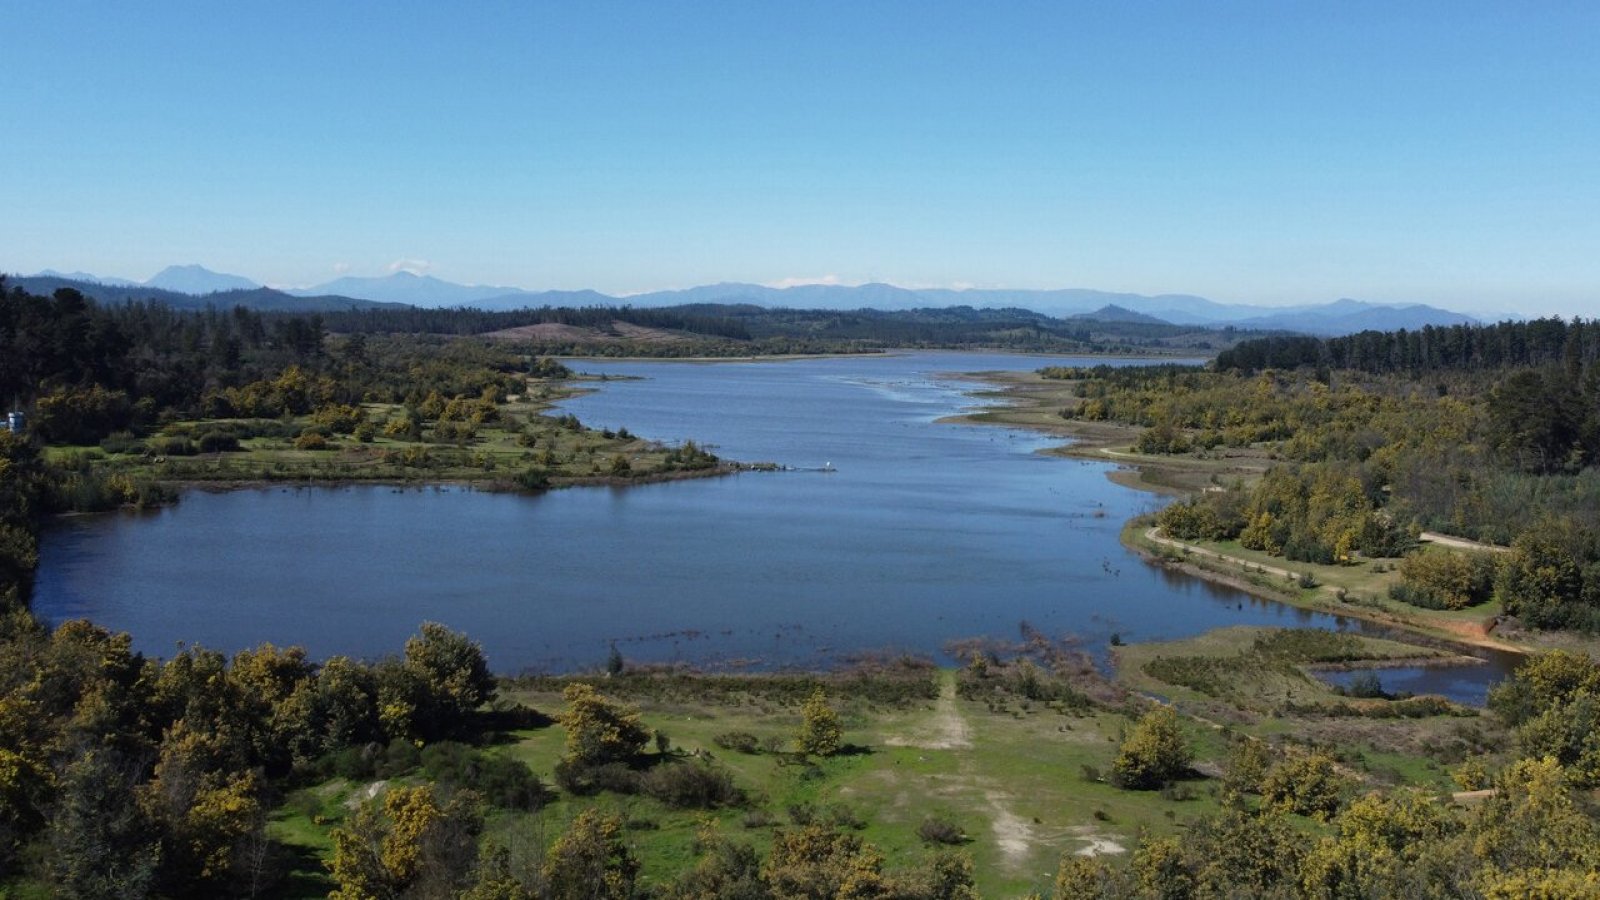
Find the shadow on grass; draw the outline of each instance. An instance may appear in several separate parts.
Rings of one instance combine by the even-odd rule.
[[[485,735],[484,742],[494,744],[515,742],[517,738],[510,732],[544,729],[554,725],[556,720],[550,716],[525,705],[518,704],[509,708],[485,710],[476,713],[473,731]]]
[[[315,849],[299,845],[273,842],[273,856],[283,876],[261,896],[283,900],[298,900],[302,898],[326,898],[336,886]]]

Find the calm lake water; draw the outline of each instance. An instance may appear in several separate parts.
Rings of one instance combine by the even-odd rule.
[[[33,608],[49,622],[82,616],[133,634],[139,650],[167,655],[182,641],[230,651],[264,642],[303,645],[315,655],[376,656],[396,651],[423,620],[440,621],[481,641],[497,671],[564,670],[597,665],[613,641],[629,659],[714,665],[823,666],[864,651],[901,650],[938,655],[948,640],[982,635],[1013,640],[1024,622],[1049,635],[1077,635],[1088,648],[1104,648],[1114,633],[1128,642],[1172,638],[1233,624],[1359,628],[1355,621],[1301,611],[1147,566],[1117,541],[1121,523],[1161,501],[1106,480],[1107,464],[1041,456],[1051,440],[1026,431],[938,423],[939,419],[979,403],[969,392],[982,388],[950,373],[1035,368],[1084,360],[980,354],[922,354],[716,365],[579,360],[579,370],[627,377],[562,405],[586,422],[669,442],[690,438],[710,444],[724,457],[810,469],[621,488],[577,488],[521,497],[455,488],[276,488],[218,493],[191,491],[168,510],[61,520],[44,534]],[[1420,688],[1478,702],[1504,664],[1424,671]]]

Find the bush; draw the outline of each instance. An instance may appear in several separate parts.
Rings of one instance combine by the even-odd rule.
[[[1485,789],[1492,786],[1493,780],[1484,762],[1478,758],[1472,758],[1464,761],[1451,771],[1452,778],[1460,789],[1464,791],[1473,791]]]
[[[1345,689],[1345,693],[1351,697],[1371,699],[1387,699],[1388,695],[1384,690],[1380,678],[1376,673],[1368,672],[1363,672],[1354,676],[1349,684]]]
[[[139,454],[145,452],[145,443],[130,432],[126,431],[118,431],[101,440],[99,445],[102,450],[109,454]]]
[[[1333,758],[1324,753],[1316,752],[1285,760],[1273,768],[1264,779],[1261,792],[1264,801],[1270,804],[1282,806],[1295,813],[1327,821],[1336,813],[1342,801],[1348,780],[1337,772]]]
[[[1176,802],[1184,802],[1194,799],[1195,793],[1189,785],[1170,782],[1161,788],[1160,795],[1163,799]]]
[[[754,754],[759,752],[758,740],[756,736],[750,733],[734,731],[722,733],[713,737],[713,741],[718,747],[736,752],[747,754]]]
[[[589,796],[605,791],[623,794],[635,794],[641,791],[641,775],[621,762],[612,762],[599,765],[587,765],[569,760],[562,760],[554,767],[554,780],[561,789],[577,796]]]
[[[387,779],[404,775],[417,768],[420,762],[419,749],[409,740],[398,738],[387,744],[373,743],[348,747],[322,757],[311,764],[309,770],[314,776],[326,778],[336,776],[351,781],[365,781],[371,779]]]
[[[828,806],[828,823],[838,828],[847,828],[853,830],[864,830],[868,823],[847,804],[835,803]]]
[[[237,437],[230,433],[212,430],[201,435],[198,441],[199,452],[206,453],[232,452],[239,450],[240,445]]]
[[[335,433],[349,434],[365,421],[365,413],[360,407],[340,404],[330,404],[316,410],[311,417],[313,422],[330,430]]]
[[[658,765],[643,774],[639,779],[640,792],[674,808],[712,809],[723,806],[735,806],[743,803],[743,794],[735,785],[731,776],[726,770],[708,765],[684,762]]]
[[[1193,760],[1193,752],[1183,734],[1176,711],[1162,705],[1143,716],[1129,734],[1113,764],[1112,777],[1117,786],[1131,789],[1146,790],[1156,789],[1184,774]]]
[[[167,436],[158,436],[147,442],[146,451],[148,455],[163,456],[191,456],[196,454],[197,448],[195,444],[187,438]]]
[[[324,450],[328,448],[328,442],[325,436],[317,430],[307,429],[296,438],[294,445],[295,449],[313,451]]]
[[[535,812],[549,800],[549,791],[528,766],[520,761],[501,756],[491,755],[462,744],[446,741],[429,745],[421,751],[420,764],[431,780],[473,790],[495,807]]]
[[[951,845],[966,843],[969,839],[965,832],[956,824],[940,819],[930,817],[923,820],[917,831],[918,835],[924,842]]]

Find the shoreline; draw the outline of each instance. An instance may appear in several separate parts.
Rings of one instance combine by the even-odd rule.
[[[465,488],[492,493],[520,493],[535,495],[546,491],[578,487],[627,487],[733,475],[748,471],[768,471],[759,464],[729,462],[704,469],[647,474],[634,477],[609,475],[553,477],[545,488],[530,491],[514,487],[506,478],[440,478],[414,479],[334,477],[330,478],[238,479],[174,479],[157,481],[161,485],[180,491],[198,490],[212,493],[281,487],[308,488],[336,488],[364,486],[424,489],[442,487]],[[102,514],[98,512],[69,512],[57,513],[57,517]]]
[[[821,359],[893,358],[914,354],[986,354],[1054,359],[1069,357],[1102,360],[1185,360],[1202,358],[1189,353],[1104,353],[1022,350],[1006,348],[893,347],[852,352],[832,351],[812,354],[802,353],[680,357],[584,355],[551,357],[567,365],[596,361],[608,361],[638,363],[675,363],[698,364],[772,362],[788,362]],[[952,372],[947,376],[959,380],[984,381],[970,373]]]

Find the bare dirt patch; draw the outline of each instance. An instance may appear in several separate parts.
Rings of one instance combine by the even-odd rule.
[[[581,341],[598,340],[601,336],[591,329],[558,323],[541,323],[532,325],[514,327],[487,333],[483,337],[507,340],[550,340]]]
[[[355,809],[364,803],[373,800],[386,790],[389,784],[389,780],[377,780],[353,792],[345,802],[346,808]]]
[[[687,333],[647,327],[620,321],[614,321],[604,328],[591,328],[559,323],[542,323],[503,329],[487,333],[483,337],[502,340],[523,341],[558,341],[583,344],[609,344],[620,343],[651,344],[685,344],[704,339]]]
[[[1104,855],[1111,855],[1125,853],[1127,848],[1111,839],[1100,837],[1083,838],[1087,842],[1085,846],[1075,851],[1075,855],[1092,857]]]
[[[1011,811],[1006,805],[1004,795],[990,791],[985,796],[992,810],[991,830],[1007,868],[1015,870],[1025,863],[1034,843],[1034,836],[1031,824]]]

